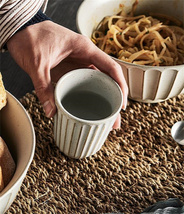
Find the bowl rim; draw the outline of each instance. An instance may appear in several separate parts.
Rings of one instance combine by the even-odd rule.
[[[167,69],[172,68],[172,69],[176,67],[178,69],[183,68],[184,64],[177,65],[163,66],[157,66],[143,65],[136,64],[124,61],[119,59],[112,56],[111,56],[113,59],[123,64],[123,63],[133,67],[143,68],[142,69],[144,68],[145,70],[152,69],[156,69],[154,70],[160,69],[164,69],[162,70]]]
[[[147,70],[148,69],[163,69],[163,70],[175,67],[178,69],[181,69],[184,65],[184,64],[177,65],[165,66],[158,66],[142,65],[136,64],[124,61],[117,58],[109,55],[107,54],[109,56],[120,63],[131,66],[141,68],[143,68]],[[84,0],[83,1],[80,5],[77,11],[76,18],[76,23],[77,29],[80,34],[85,35],[81,32],[81,28],[79,22],[79,17],[83,8],[84,6],[85,8],[86,3],[92,0]],[[95,2],[99,2],[99,0],[93,0]],[[90,38],[88,37],[91,41],[91,36]]]
[[[10,184],[6,184],[8,185],[4,188],[0,194],[0,200],[2,199],[11,192],[12,192],[12,189],[24,178],[27,173],[29,167],[32,162],[34,156],[36,144],[36,139],[34,127],[31,119],[28,113],[24,107],[18,100],[18,99],[9,92],[6,89],[7,97],[9,96],[14,99],[14,100],[20,107],[24,113],[26,117],[27,118],[30,125],[32,137],[33,137],[32,141],[33,143],[31,151],[29,158],[27,162],[27,164],[22,171],[23,171],[22,173],[13,184],[9,187],[7,186]]]

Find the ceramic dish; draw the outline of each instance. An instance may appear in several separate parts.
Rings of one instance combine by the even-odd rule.
[[[16,169],[13,177],[7,186],[3,190],[0,194],[0,212],[1,214],[8,210],[8,209],[14,200],[17,194],[26,175],[28,169],[32,161],[34,155],[35,147],[35,135],[33,126],[30,118],[28,114],[24,108],[17,99],[8,92],[7,93],[7,104],[0,112],[0,119],[1,135],[7,145],[14,160],[16,164]]]
[[[136,65],[119,60],[113,57],[114,60],[118,62],[121,66],[129,88],[129,98],[138,101],[150,103],[155,103],[163,101],[175,96],[179,95],[180,93],[184,93],[184,65],[170,66],[142,66]],[[135,0],[92,0],[85,0],[79,8],[77,15],[77,23],[78,31],[82,34],[90,38],[93,31],[101,20],[106,16],[115,14],[120,11],[119,7],[120,3],[124,5],[124,11],[130,11],[132,5]],[[137,14],[144,14],[148,12],[152,12],[156,11],[159,13],[161,13],[174,16],[184,22],[184,5],[182,0],[156,0],[152,1],[148,0],[140,0],[137,9]]]

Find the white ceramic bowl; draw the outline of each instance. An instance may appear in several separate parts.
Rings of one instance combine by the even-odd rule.
[[[16,164],[16,169],[13,177],[7,186],[3,190],[0,194],[0,214],[2,214],[7,211],[10,206],[14,200],[17,194],[26,175],[28,169],[32,161],[34,155],[35,147],[35,135],[33,126],[30,118],[28,114],[24,108],[16,98],[12,96],[8,91],[7,93],[7,104],[0,112],[0,121],[1,135],[7,145],[14,160]]]
[[[175,96],[179,95],[180,93],[184,93],[184,65],[170,66],[142,66],[136,65],[129,63],[114,58],[121,66],[129,88],[129,98],[138,101],[150,103],[155,103],[163,101]],[[129,11],[131,9],[132,5],[135,0],[84,0],[84,1],[79,8],[77,15],[77,23],[78,31],[82,34],[90,38],[93,31],[101,20],[106,16],[115,14],[120,11],[119,6],[120,3],[124,5],[125,10]],[[184,5],[183,0],[140,0],[136,11],[139,14],[145,14],[145,12],[156,12],[174,16],[184,22]]]

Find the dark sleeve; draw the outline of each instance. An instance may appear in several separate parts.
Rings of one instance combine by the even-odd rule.
[[[36,13],[37,14],[33,17],[26,23],[20,28],[19,28],[17,32],[24,29],[29,26],[34,24],[42,22],[48,20],[52,20],[44,14],[41,10],[41,9]]]

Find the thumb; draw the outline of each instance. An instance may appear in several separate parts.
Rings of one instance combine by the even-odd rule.
[[[120,113],[119,113],[113,126],[113,129],[120,129],[121,127],[121,117]]]
[[[54,97],[54,88],[51,82],[50,71],[50,69],[46,68],[41,71],[35,72],[34,73],[31,77],[37,95],[39,100],[43,106],[43,108],[47,117],[49,117],[49,118],[54,116],[56,112],[56,109]]]

